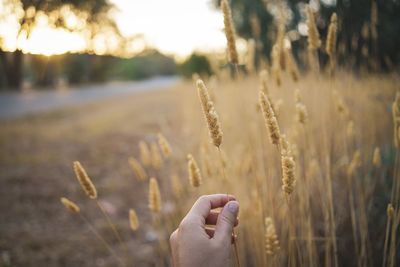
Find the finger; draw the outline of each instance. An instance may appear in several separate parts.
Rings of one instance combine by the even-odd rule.
[[[177,238],[178,230],[176,230],[171,234],[170,239],[170,244],[172,253],[172,266],[175,267],[179,267],[178,262],[178,243]]]
[[[205,221],[205,224],[208,225],[216,225],[218,218],[218,217],[220,214],[220,212],[214,211],[210,211],[210,212]],[[235,226],[239,225],[238,224],[238,217],[235,222]]]
[[[216,239],[225,240],[223,241],[229,242],[231,239],[233,228],[237,219],[238,214],[239,210],[239,203],[236,201],[229,201],[224,207],[219,216],[217,222],[214,237]]]
[[[209,238],[213,238],[214,237],[215,229],[213,228],[205,228],[205,230],[206,232],[209,237]]]
[[[208,238],[213,238],[215,233],[215,229],[213,228],[205,228],[205,230],[207,234],[210,237]],[[237,239],[237,235],[232,233],[231,240],[232,245]]]
[[[199,198],[195,203],[191,209],[188,214],[189,217],[193,215],[196,216],[200,216],[204,218],[204,219],[207,217],[211,210],[220,207],[224,207],[226,203],[232,200],[235,200],[235,197],[231,195],[223,194],[216,194],[212,195],[204,195]]]

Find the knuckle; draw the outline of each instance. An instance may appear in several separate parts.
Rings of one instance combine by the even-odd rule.
[[[171,244],[175,243],[177,236],[177,231],[175,230],[170,236],[169,241]]]
[[[206,201],[208,197],[208,195],[203,195],[199,197],[198,200],[200,202]]]
[[[220,219],[225,223],[230,225],[234,225],[235,222],[233,218],[231,218],[231,216],[226,215],[228,214],[223,213],[220,215]]]

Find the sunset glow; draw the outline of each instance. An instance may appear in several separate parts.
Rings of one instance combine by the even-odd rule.
[[[222,17],[219,11],[212,8],[209,0],[188,1],[180,0],[163,1],[159,0],[112,0],[118,9],[111,13],[124,37],[141,36],[133,40],[129,47],[134,52],[138,52],[146,47],[154,47],[164,53],[173,55],[179,58],[185,57],[194,51],[223,51],[225,44],[225,39],[222,31],[223,27]],[[14,51],[17,47],[25,53],[42,54],[47,56],[69,52],[78,52],[85,51],[88,47],[88,42],[83,32],[73,33],[63,29],[56,29],[48,26],[45,16],[42,16],[28,38],[22,34],[17,40],[18,26],[16,19],[11,17],[0,24],[0,34],[4,51]],[[102,54],[111,49],[119,49],[113,39],[106,35],[99,35],[92,43],[95,53]],[[67,20],[67,26],[74,26],[80,22],[72,15],[68,15]]]

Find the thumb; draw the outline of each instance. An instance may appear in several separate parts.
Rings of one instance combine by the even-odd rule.
[[[219,216],[217,222],[214,237],[216,239],[221,239],[230,243],[232,238],[232,232],[238,215],[239,209],[239,203],[236,201],[229,201],[224,207]]]

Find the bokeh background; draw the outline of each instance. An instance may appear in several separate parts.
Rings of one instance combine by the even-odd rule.
[[[157,142],[157,133],[162,132],[173,146],[176,156],[163,171],[149,170],[149,175],[168,176],[175,165],[183,181],[186,175],[185,155],[199,145],[199,138],[193,138],[202,121],[189,123],[194,89],[192,77],[202,77],[215,85],[230,81],[233,69],[227,61],[223,19],[219,1],[203,0],[190,1],[180,0],[86,0],[0,0],[0,266],[115,266],[115,260],[81,220],[66,211],[59,202],[60,197],[67,196],[80,204],[89,220],[106,239],[114,240],[107,224],[94,203],[88,201],[75,179],[71,162],[78,160],[82,162],[98,188],[102,205],[121,231],[136,266],[169,266],[167,241],[170,230],[174,228],[188,206],[200,192],[196,191],[181,201],[166,196],[164,206],[168,218],[177,205],[183,207],[162,233],[163,244],[159,245],[160,234],[148,209],[147,199],[148,185],[137,181],[128,162],[129,157],[139,155],[138,141]],[[243,78],[248,76],[249,82],[240,81],[241,87],[258,89],[257,73],[271,62],[270,54],[277,35],[277,20],[285,18],[285,42],[289,43],[301,75],[307,74],[307,38],[306,5],[316,11],[316,24],[321,36],[326,36],[332,11],[339,16],[337,43],[337,61],[339,77],[347,72],[352,77],[348,83],[335,85],[346,90],[353,87],[368,106],[377,103],[383,104],[380,109],[370,109],[378,115],[367,119],[386,118],[375,124],[374,139],[383,150],[385,162],[384,177],[391,177],[395,153],[392,147],[391,102],[398,87],[400,55],[400,0],[245,0],[231,0],[231,5]],[[380,218],[372,228],[370,242],[380,248],[383,243],[381,233],[385,226],[385,210],[388,199],[387,186],[381,186],[371,205],[382,212],[373,209],[369,215],[372,220]],[[129,228],[128,209],[134,207],[139,216],[142,230],[133,233]],[[362,122],[365,110],[356,100],[357,96],[346,91],[344,95],[358,108],[356,117]],[[343,266],[355,266],[354,258],[342,246]],[[375,259],[362,266],[377,266],[381,261],[381,250],[371,254]],[[328,57],[322,50],[318,52],[322,72],[328,65]],[[248,66],[249,42],[255,45],[252,66]],[[164,191],[171,191],[166,177],[160,184]],[[124,251],[116,241],[111,242],[118,254]],[[317,86],[310,79],[303,86]],[[316,113],[320,106],[313,101]]]

